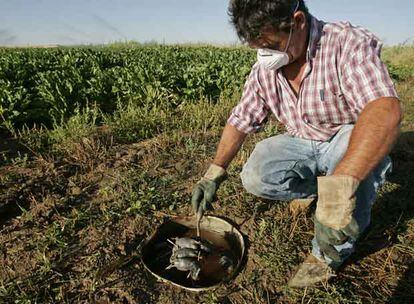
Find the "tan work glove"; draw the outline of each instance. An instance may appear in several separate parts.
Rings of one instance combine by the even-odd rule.
[[[192,193],[192,204],[194,212],[198,215],[202,215],[207,210],[212,208],[211,204],[216,198],[216,193],[221,183],[227,178],[227,174],[225,169],[215,164],[211,164],[205,175],[200,179],[194,187]]]
[[[357,179],[351,176],[341,175],[318,177],[318,199],[315,217],[315,236],[318,244],[322,252],[333,260],[339,262],[341,261],[341,257],[333,246],[343,244],[351,237],[356,240],[361,232],[359,227],[353,216],[353,213],[356,206],[356,192],[360,183]]]
[[[316,217],[322,225],[338,230],[346,227],[351,222],[354,209],[356,205],[356,198],[355,194],[360,182],[355,178],[351,176],[341,175],[336,176],[328,176],[318,177],[318,199],[316,211]]]

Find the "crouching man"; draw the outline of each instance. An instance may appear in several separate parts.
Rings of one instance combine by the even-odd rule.
[[[306,259],[290,282],[290,286],[305,287],[326,280],[354,251],[356,241],[370,224],[371,208],[375,200],[378,188],[384,183],[386,174],[391,171],[391,161],[388,155],[398,135],[402,112],[395,89],[384,64],[380,59],[381,43],[375,36],[365,29],[346,23],[326,23],[317,19],[309,13],[303,0],[231,0],[229,6],[229,15],[239,37],[252,48],[257,49],[257,61],[247,79],[241,100],[233,110],[224,129],[214,160],[204,177],[194,186],[192,201],[194,211],[201,215],[213,201],[217,189],[226,176],[226,169],[238,151],[247,134],[260,130],[269,114],[273,114],[286,128],[287,133],[262,140],[257,144],[241,173],[242,182],[245,189],[256,196],[272,200],[295,200],[296,204],[317,201],[315,217],[315,236],[312,242],[312,254]]]

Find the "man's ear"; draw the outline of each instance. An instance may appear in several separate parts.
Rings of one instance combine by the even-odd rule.
[[[301,11],[299,11],[294,14],[295,29],[298,30],[304,30],[306,26],[306,15]]]

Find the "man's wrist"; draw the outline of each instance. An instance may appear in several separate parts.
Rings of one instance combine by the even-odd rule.
[[[341,169],[343,168],[338,167],[337,168],[333,173],[331,176],[349,176],[359,181],[360,183],[363,179],[363,177],[359,174],[358,173],[351,170]]]
[[[219,181],[220,182],[224,180],[227,176],[227,172],[226,172],[225,168],[222,167],[213,163],[212,163],[208,169],[204,176],[204,178],[215,181]]]

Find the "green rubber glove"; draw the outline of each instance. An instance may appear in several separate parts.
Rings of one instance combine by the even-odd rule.
[[[216,193],[220,185],[227,177],[226,170],[218,165],[212,164],[209,168],[206,173],[196,184],[193,188],[192,195],[192,204],[193,210],[197,215],[202,216],[206,210],[212,209],[212,204],[216,199]]]

